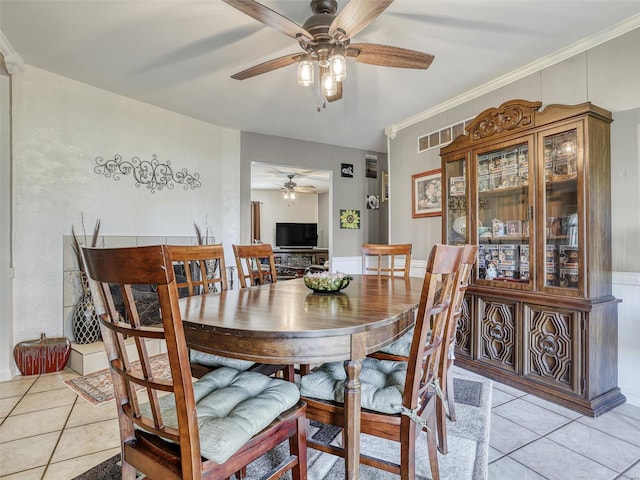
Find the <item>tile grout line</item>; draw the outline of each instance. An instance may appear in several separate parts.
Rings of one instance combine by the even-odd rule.
[[[1,427],[5,422],[11,415],[13,412],[26,396],[33,387],[39,378],[40,378],[41,374],[38,374],[37,379],[36,377],[32,383],[22,395],[20,395],[20,398],[8,413],[3,419],[0,423]],[[10,398],[12,397],[8,397],[6,398]]]
[[[530,429],[498,413],[494,414],[498,416],[515,424],[524,429],[537,435],[538,437],[529,441],[503,455],[507,456],[543,438],[546,438],[550,434],[568,425],[577,421],[579,419],[570,419],[566,417],[569,421],[568,422],[553,429],[544,434],[541,434]],[[492,416],[494,413],[492,410]]]
[[[568,446],[560,444],[560,443],[550,438],[548,438],[549,441],[556,444],[568,449],[569,450],[609,470],[613,471],[617,475],[621,475],[621,472],[617,472],[612,468],[603,464],[597,460],[587,456],[575,450]],[[593,428],[582,424],[588,428]],[[605,433],[595,429],[601,433]],[[632,466],[636,463],[632,463],[631,467]],[[613,438],[617,438],[610,435]],[[552,431],[548,433],[553,433]],[[625,440],[617,439],[623,441]],[[558,429],[554,430],[555,431]],[[625,442],[628,443],[630,442]],[[632,445],[634,444],[629,444]]]
[[[41,480],[44,480],[52,459],[55,454],[59,444],[62,436],[64,432],[74,409],[78,401],[79,397],[77,394],[76,398],[73,403],[66,420],[61,430],[55,445],[47,462],[41,478]]]
[[[528,442],[509,452],[504,454],[501,458],[508,457],[513,460],[539,475],[544,477],[540,472],[533,470],[528,466],[523,464],[511,456],[511,454],[543,438],[557,445],[561,446],[586,459],[614,472],[616,476],[613,478],[616,479],[620,477],[638,463],[638,460],[622,472],[616,472],[614,469],[603,464],[597,460],[589,457],[575,450],[568,446],[559,443],[548,437],[551,434],[573,423],[578,423],[584,427],[592,429],[633,446],[636,445],[602,431],[576,421],[583,417],[583,416],[574,419],[569,419],[570,421],[550,431],[543,435],[533,431],[524,426],[519,424],[511,419],[507,418],[497,412],[496,415],[504,419],[511,421],[517,425],[541,436]]]
[[[617,478],[621,478],[628,472],[636,466],[640,466],[640,460],[637,461],[632,464],[632,465],[627,468],[622,472],[621,472]]]

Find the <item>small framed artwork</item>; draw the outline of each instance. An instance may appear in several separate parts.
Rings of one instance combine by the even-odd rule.
[[[346,209],[340,209],[340,229],[360,229],[360,210]]]
[[[438,216],[442,215],[442,198],[441,169],[437,169],[412,175],[412,217],[415,218]]]
[[[382,193],[381,198],[381,202],[388,202],[389,200],[389,177],[388,172],[382,170],[381,175],[382,179],[381,192]]]
[[[366,208],[369,209],[375,210],[379,209],[379,196],[377,195],[366,195]]]
[[[373,156],[367,155],[365,159],[365,173],[367,178],[377,178],[377,157]]]
[[[354,177],[354,171],[353,164],[349,164],[343,163],[341,165],[341,177],[352,178]]]

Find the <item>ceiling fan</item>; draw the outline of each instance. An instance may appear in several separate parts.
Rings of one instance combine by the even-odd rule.
[[[357,62],[380,66],[420,69],[427,69],[434,59],[433,55],[402,48],[370,43],[350,43],[351,38],[368,26],[391,4],[394,0],[350,0],[337,15],[337,0],[311,0],[310,4],[313,14],[301,26],[287,18],[254,0],[223,0],[228,4],[264,24],[274,28],[297,40],[303,52],[294,53],[270,60],[232,75],[234,79],[243,80],[293,64],[298,62],[298,84],[308,86],[312,84],[315,70],[313,62],[317,62],[322,94],[327,101],[332,102],[342,98],[342,86],[346,73],[346,58],[351,58]]]
[[[304,186],[298,186],[297,183],[293,182],[293,178],[297,175],[293,174],[288,174],[287,176],[289,180],[285,182],[281,189],[284,194],[284,199],[295,199],[295,192],[304,193],[316,193],[316,187],[312,185]]]

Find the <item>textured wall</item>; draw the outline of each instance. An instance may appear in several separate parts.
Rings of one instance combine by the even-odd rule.
[[[206,218],[217,238],[228,245],[239,240],[239,213],[240,185],[239,158],[240,133],[199,121],[27,66],[24,72],[13,77],[14,220],[15,236],[14,326],[13,343],[36,337],[43,331],[50,336],[60,335],[64,332],[62,306],[63,236],[69,234],[72,224],[79,228],[82,213],[89,231],[98,217],[102,223],[101,234],[125,236],[193,236],[193,221],[203,226]],[[137,156],[144,160],[156,154],[161,161],[171,160],[173,167],[200,173],[201,189],[184,191],[181,187],[151,193],[145,187],[136,188],[130,175],[116,181],[94,174],[96,156],[110,157],[120,153],[125,160]]]

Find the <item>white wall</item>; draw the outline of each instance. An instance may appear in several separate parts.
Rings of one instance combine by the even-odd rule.
[[[640,338],[639,306],[640,290],[640,255],[636,240],[640,235],[640,139],[640,63],[637,51],[640,44],[639,28],[512,82],[459,104],[401,129],[389,143],[389,152],[391,199],[391,226],[390,243],[410,242],[414,244],[412,262],[425,260],[432,245],[441,241],[441,218],[411,219],[411,191],[409,184],[412,174],[440,167],[439,149],[417,154],[417,137],[476,115],[490,107],[496,107],[508,100],[517,98],[543,102],[543,106],[551,103],[574,104],[589,101],[612,112],[614,120],[611,129],[613,283],[613,293],[624,302],[619,306],[619,331],[618,354],[619,386],[630,402],[640,406],[640,377],[637,373],[637,366],[640,361],[638,342]]]
[[[11,270],[11,176],[10,133],[10,77],[0,70],[0,380],[4,371],[7,377],[13,362],[10,353],[13,347],[12,297],[13,285]]]
[[[318,223],[318,194],[312,193],[296,193],[296,197],[293,202],[283,199],[283,195],[281,191],[259,190],[251,190],[251,200],[261,202],[261,210],[260,214],[261,226],[261,242],[271,244],[275,249],[275,226],[277,222],[310,223]]]
[[[27,66],[24,72],[13,76],[13,119],[14,211],[15,267],[12,345],[20,341],[39,337],[41,331],[50,336],[60,336],[64,330],[62,308],[63,235],[69,235],[72,224],[79,228],[82,213],[89,229],[98,217],[102,223],[101,233],[105,235],[166,236],[192,236],[194,231],[193,222],[203,225],[206,218],[218,240],[228,245],[240,239],[240,132],[215,126],[124,97],[32,67]],[[126,161],[136,156],[145,161],[155,154],[161,162],[170,161],[173,167],[199,173],[202,188],[186,191],[179,187],[152,193],[144,187],[137,188],[129,175],[117,181],[97,175],[94,171],[96,156],[111,157],[119,153]],[[9,372],[2,371],[0,377],[5,378]],[[11,352],[2,351],[4,359]]]

